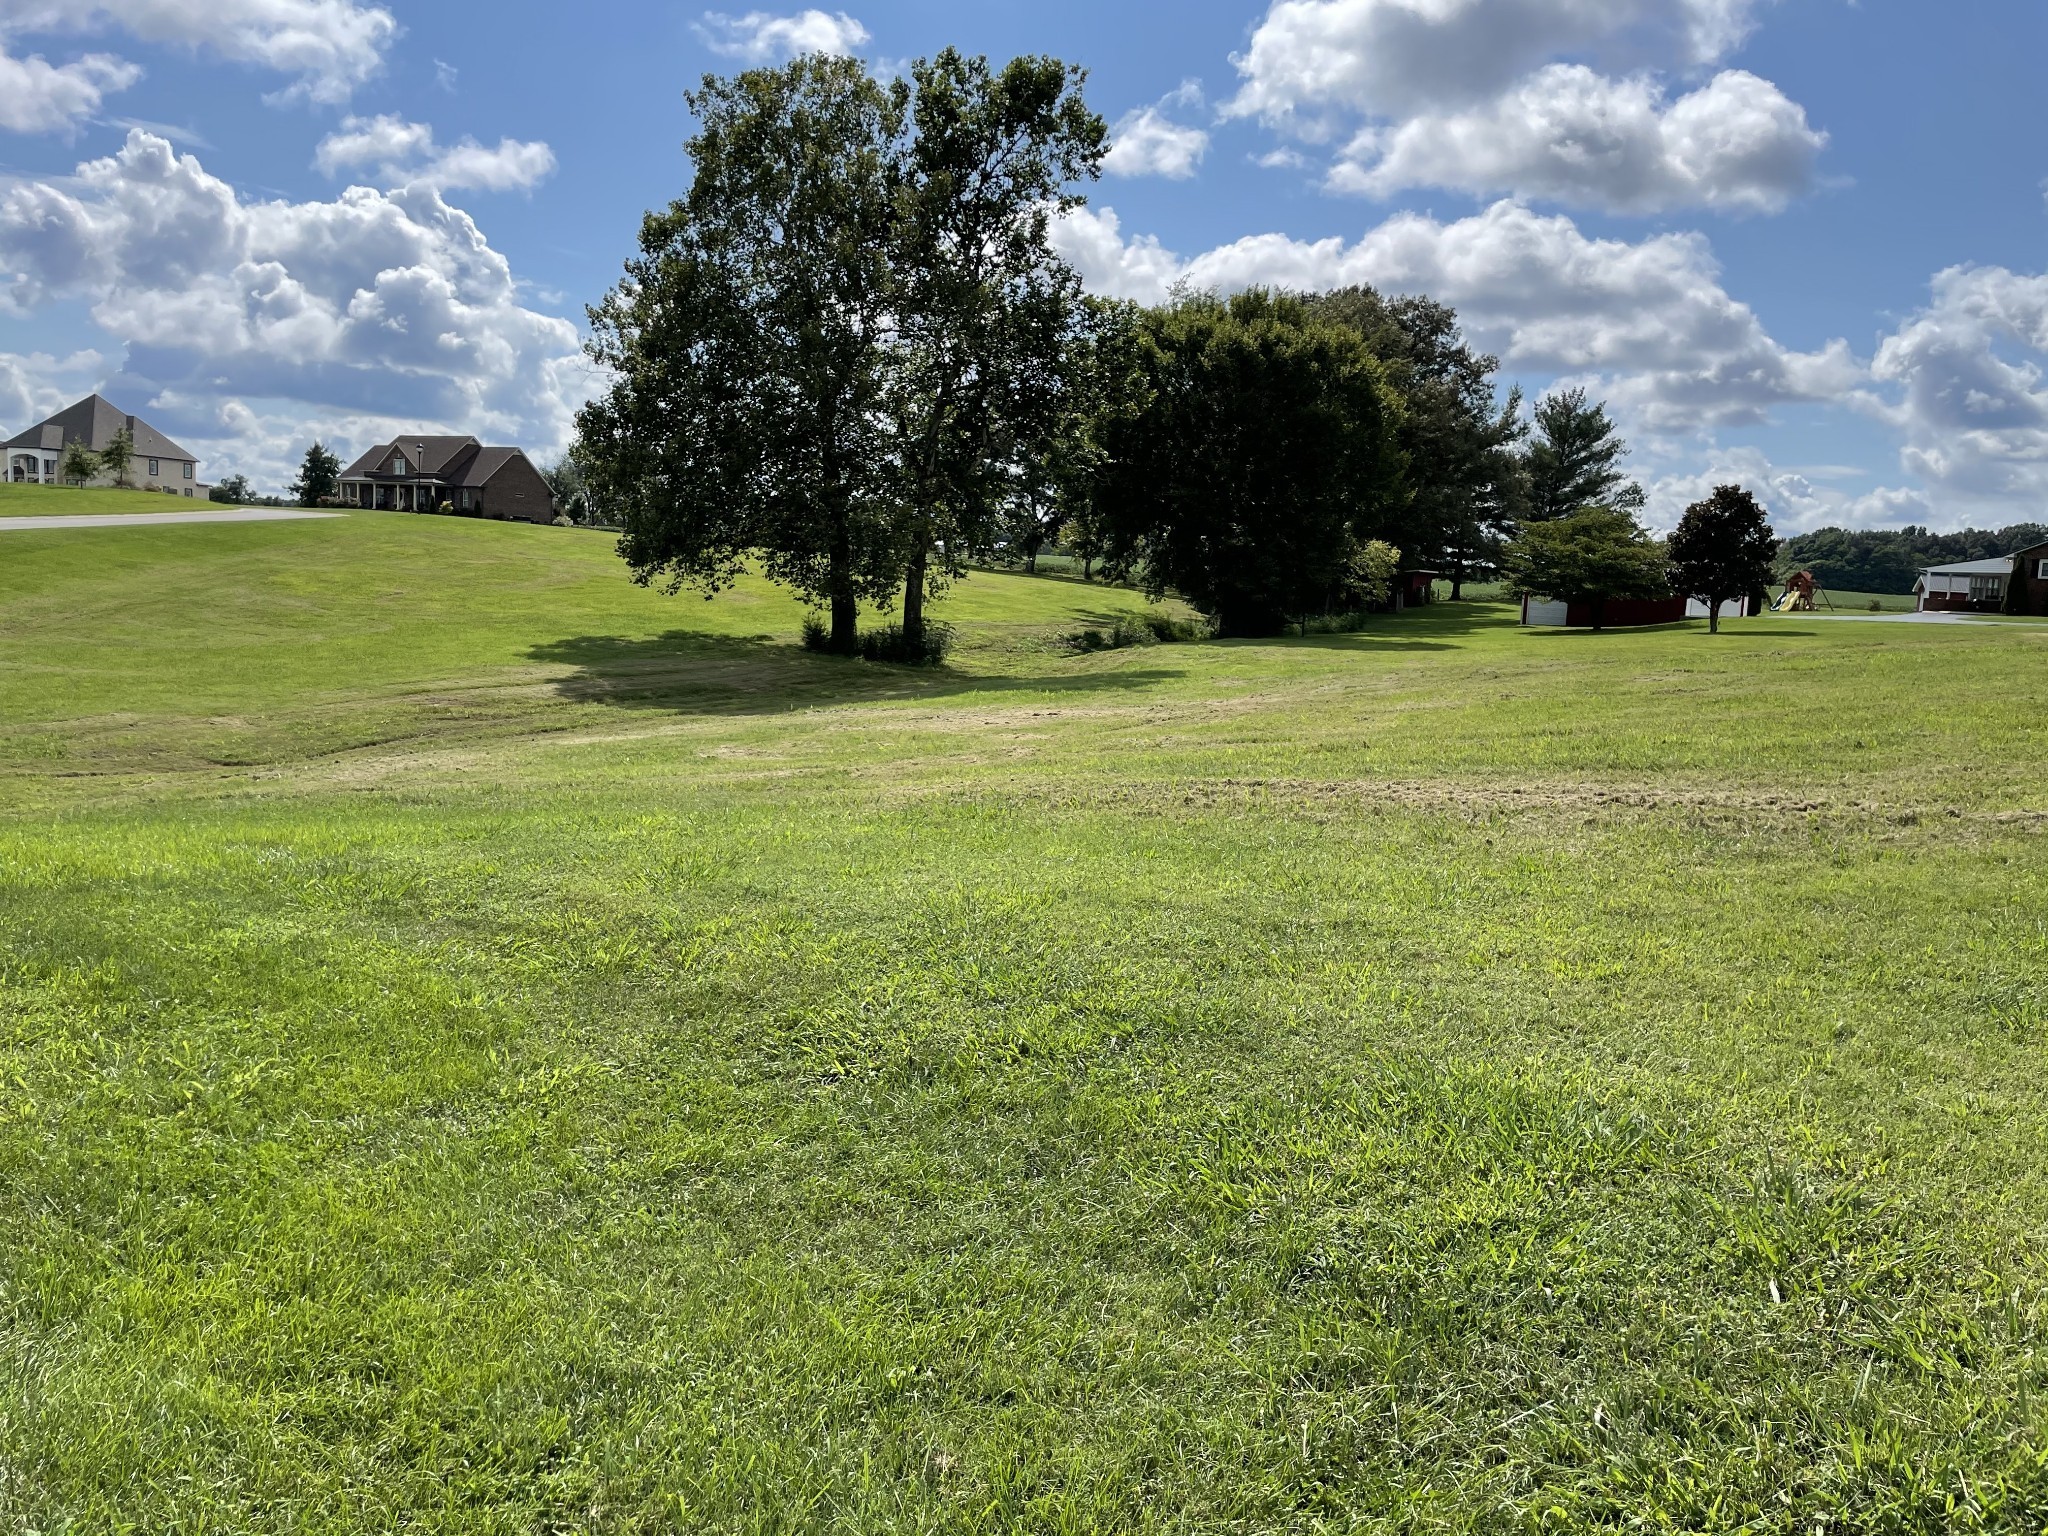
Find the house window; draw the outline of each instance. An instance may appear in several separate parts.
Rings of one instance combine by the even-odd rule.
[[[402,456],[395,456],[392,461],[390,472],[395,475],[403,475],[406,471],[406,462]]]
[[[189,481],[195,479],[195,465],[188,461],[183,464],[182,468],[183,478]]]
[[[147,460],[147,474],[151,477],[156,477],[160,475],[159,460],[155,458],[151,458]]]
[[[2036,579],[2048,582],[2048,559],[2042,559],[2037,562]]]

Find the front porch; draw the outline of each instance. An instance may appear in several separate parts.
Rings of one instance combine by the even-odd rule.
[[[58,459],[39,452],[32,451],[24,452],[18,451],[9,455],[6,478],[13,483],[57,484]]]
[[[398,482],[365,480],[352,480],[342,484],[344,504],[367,510],[418,512],[434,512],[449,499],[446,488],[433,482],[415,480]]]

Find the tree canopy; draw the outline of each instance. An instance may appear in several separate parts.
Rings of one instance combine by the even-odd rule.
[[[2023,523],[1996,530],[1967,529],[1953,533],[1934,533],[1919,525],[1900,529],[1850,530],[1832,526],[1792,537],[1780,546],[1777,570],[1781,576],[1802,569],[1812,570],[1825,586],[1840,591],[1910,594],[1921,567],[1992,558],[2048,542],[2048,524]]]
[[[1485,577],[1497,570],[1502,539],[1512,531],[1526,494],[1526,472],[1517,447],[1526,435],[1519,389],[1511,389],[1504,403],[1496,397],[1497,358],[1475,351],[1465,342],[1453,308],[1421,295],[1388,298],[1367,287],[1348,287],[1309,298],[1313,315],[1356,328],[1383,366],[1388,383],[1402,401],[1397,437],[1406,463],[1406,495],[1390,515],[1387,530],[1413,563],[1441,570],[1451,581],[1453,599],[1461,596],[1464,582]]]
[[[1703,601],[1708,607],[1710,632],[1717,632],[1721,603],[1762,592],[1770,583],[1778,542],[1763,508],[1749,492],[1735,485],[1717,486],[1711,496],[1688,507],[1667,544],[1674,590]]]
[[[1594,629],[1602,627],[1608,601],[1668,596],[1671,590],[1668,556],[1628,510],[1592,504],[1556,520],[1530,523],[1506,549],[1506,569],[1516,595],[1589,604],[1594,610]]]
[[[1227,635],[1270,635],[1309,616],[1361,606],[1373,595],[1360,589],[1361,555],[1397,504],[1400,493],[1399,406],[1381,364],[1355,328],[1322,319],[1301,299],[1254,291],[1226,300],[1192,295],[1143,316],[1137,331],[1136,388],[1108,423],[1098,503],[1105,517],[1108,559],[1136,573],[1153,593],[1176,591],[1213,616]]]
[[[974,547],[987,545],[1019,485],[1051,450],[1067,408],[1063,371],[1083,315],[1078,280],[1049,247],[1050,222],[1099,166],[1107,131],[1080,99],[1081,73],[1053,59],[1017,59],[999,71],[949,50],[884,86],[858,61],[814,55],[728,79],[708,77],[689,102],[701,125],[688,147],[695,173],[686,196],[647,219],[624,281],[592,312],[592,356],[611,374],[612,387],[579,415],[580,459],[593,495],[625,523],[621,549],[638,578],[719,590],[755,555],[771,577],[830,609],[829,647],[856,649],[858,605],[903,595],[903,631],[912,651],[924,652],[924,598]]]
[[[307,450],[297,479],[290,489],[293,498],[300,506],[315,507],[334,501],[338,497],[341,466],[339,458],[317,439]]]
[[[1526,455],[1528,486],[1523,517],[1532,522],[1554,521],[1594,504],[1636,513],[1645,503],[1644,491],[1619,466],[1629,451],[1602,402],[1591,402],[1582,387],[1546,394],[1533,409],[1533,432]]]

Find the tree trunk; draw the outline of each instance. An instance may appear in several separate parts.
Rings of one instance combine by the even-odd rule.
[[[1718,634],[1719,614],[1721,599],[1718,595],[1710,594],[1707,599],[1709,606],[1709,616],[1710,634]]]
[[[1095,558],[1092,554],[1084,555],[1084,581],[1092,581],[1092,572]]]
[[[1594,599],[1594,622],[1592,628],[1595,633],[1601,632],[1604,627],[1605,607],[1607,600],[1603,597]]]
[[[1461,573],[1454,573],[1451,578],[1451,590],[1448,600],[1452,602],[1462,601],[1462,589],[1464,578]]]
[[[902,627],[906,645],[913,656],[921,655],[925,638],[924,601],[928,551],[920,542],[909,564],[906,574],[903,607]]]
[[[835,654],[852,655],[858,651],[858,605],[853,585],[851,539],[846,512],[843,507],[834,514],[830,553],[829,583],[831,622],[830,650]]]

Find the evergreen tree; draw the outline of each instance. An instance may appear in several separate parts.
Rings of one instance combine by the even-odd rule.
[[[116,486],[127,486],[134,453],[132,434],[125,425],[114,434],[105,449],[100,451],[99,460],[101,469],[112,477]]]
[[[1618,465],[1629,452],[1602,403],[1590,402],[1583,387],[1545,395],[1534,408],[1534,433],[1526,455],[1528,491],[1524,517],[1533,522],[1555,521],[1594,504],[1634,513],[1644,506],[1645,494]]]
[[[305,453],[299,476],[290,489],[293,499],[302,507],[316,507],[334,502],[338,497],[341,466],[337,456],[316,440]]]

